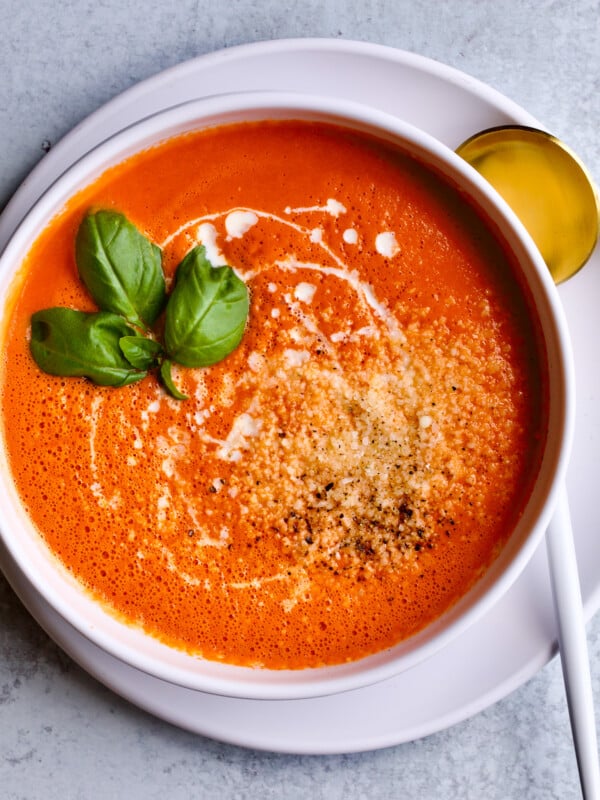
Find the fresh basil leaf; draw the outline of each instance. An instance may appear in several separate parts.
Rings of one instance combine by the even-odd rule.
[[[175,399],[182,400],[187,400],[188,396],[180,392],[175,385],[172,376],[172,362],[166,358],[162,363],[160,369],[160,374],[163,382],[168,391]]]
[[[159,343],[151,339],[141,336],[124,336],[119,341],[119,346],[123,354],[129,363],[138,369],[146,370],[151,368],[155,364],[156,360],[162,349]]]
[[[77,267],[81,278],[97,305],[103,310],[120,314],[133,324],[143,328],[152,325],[162,310],[166,299],[165,282],[161,264],[161,250],[144,236],[120,213],[108,209],[89,214],[84,218],[77,232],[75,247]]]
[[[206,257],[205,248],[199,245],[189,252],[179,266],[176,273],[176,283],[166,307],[164,340],[166,351],[173,361],[188,367],[203,367],[219,362],[235,349],[241,340],[245,328],[249,306],[248,289],[229,266],[213,267]]]
[[[135,330],[128,325],[122,317],[108,312],[87,313],[66,308],[56,307],[36,312],[31,319],[31,329],[30,350],[35,361],[42,370],[53,375],[86,377],[98,384],[117,387],[133,383],[144,378],[147,372],[134,369],[122,353],[119,343],[123,337],[135,335]]]

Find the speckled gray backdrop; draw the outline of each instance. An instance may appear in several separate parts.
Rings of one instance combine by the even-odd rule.
[[[153,0],[132,4],[109,0],[45,0],[0,0],[0,209],[45,151],[80,120],[129,86],[183,60],[224,47],[270,38],[313,36],[369,40],[417,52],[452,65],[488,83],[520,103],[573,146],[600,179],[600,2],[596,0],[423,0],[310,0],[231,0],[227,4],[213,0]],[[518,691],[478,716],[427,739],[377,752],[344,756],[310,757],[284,756],[238,749],[183,732],[132,707],[84,674],[38,629],[0,575],[0,797],[4,800],[135,798],[181,800],[192,798],[311,798],[315,800],[402,798],[425,800],[484,799],[570,800],[579,794],[559,664],[555,660]],[[595,694],[600,699],[600,617],[589,628]]]

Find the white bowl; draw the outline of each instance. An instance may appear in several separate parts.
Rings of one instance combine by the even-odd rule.
[[[434,623],[394,647],[355,662],[332,667],[298,670],[272,670],[228,665],[195,657],[171,648],[131,626],[119,622],[92,599],[60,565],[33,526],[13,484],[4,447],[0,448],[0,530],[2,539],[24,576],[59,614],[93,642],[117,658],[156,677],[192,689],[235,697],[262,699],[288,699],[312,697],[348,690],[379,681],[415,665],[441,648],[487,611],[511,585],[535,551],[551,518],[560,484],[564,481],[572,436],[574,409],[574,375],[568,333],[556,289],[536,247],[517,218],[490,185],[455,154],[432,137],[386,113],[348,101],[286,93],[263,92],[222,95],[182,104],[147,118],[115,135],[80,159],[52,185],[24,218],[0,258],[0,305],[4,306],[13,277],[37,235],[75,192],[90,183],[110,166],[164,139],[206,126],[244,121],[294,118],[330,122],[368,132],[396,143],[403,150],[456,186],[500,233],[518,262],[532,298],[547,352],[549,379],[549,433],[537,481],[519,522],[498,557],[472,589]]]

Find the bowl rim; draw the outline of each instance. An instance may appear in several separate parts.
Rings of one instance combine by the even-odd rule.
[[[249,699],[294,699],[315,697],[350,690],[378,682],[414,666],[442,648],[492,607],[517,578],[539,545],[556,504],[558,490],[565,478],[574,430],[574,368],[567,325],[556,287],[532,239],[505,201],[470,165],[432,136],[393,115],[358,102],[295,92],[250,91],[215,95],[181,103],[137,121],[98,144],[69,167],[46,190],[21,221],[0,255],[0,300],[3,304],[20,262],[42,228],[73,194],[93,181],[109,167],[154,144],[184,132],[213,124],[222,125],[247,119],[311,118],[362,130],[394,142],[434,170],[441,170],[502,232],[519,263],[527,265],[522,271],[539,317],[547,351],[550,391],[549,435],[544,454],[547,478],[525,507],[531,511],[525,521],[530,529],[504,566],[496,559],[484,576],[466,595],[422,632],[389,649],[348,664],[298,670],[276,670],[228,665],[186,655],[174,664],[161,657],[166,646],[153,639],[157,655],[145,651],[143,645],[150,637],[118,621],[65,572],[29,522],[29,531],[45,551],[60,586],[46,585],[29,559],[30,553],[12,525],[26,524],[27,516],[21,505],[19,516],[8,517],[4,502],[0,506],[0,538],[25,577],[50,604],[74,628],[116,658],[164,681],[205,692]],[[0,489],[10,490],[10,472],[1,440]],[[84,613],[90,603],[106,617],[108,631]],[[115,624],[127,630],[126,641],[117,641],[111,631]],[[84,595],[83,611],[71,601],[74,591]],[[19,502],[14,486],[11,493]]]

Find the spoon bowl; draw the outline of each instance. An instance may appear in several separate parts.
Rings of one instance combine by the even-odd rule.
[[[488,129],[469,138],[458,147],[456,152],[476,169],[502,196],[524,224],[540,251],[556,283],[561,283],[576,273],[590,257],[598,240],[600,211],[598,194],[590,174],[575,153],[556,137],[542,130],[521,126],[503,126]]]

